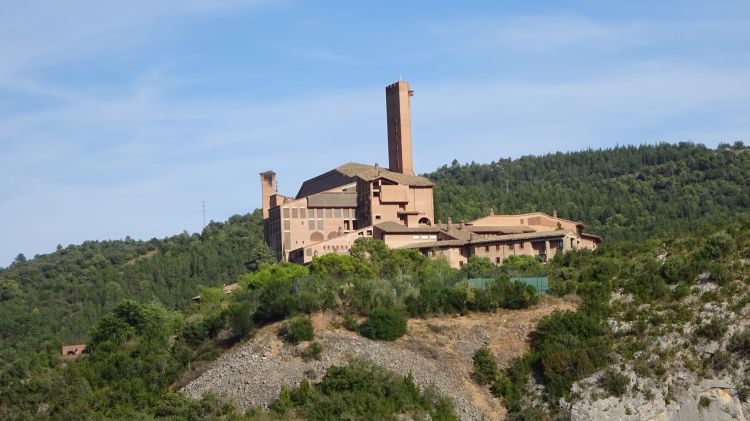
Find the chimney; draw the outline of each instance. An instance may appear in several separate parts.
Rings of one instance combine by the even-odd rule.
[[[386,87],[387,127],[389,163],[389,169],[392,171],[409,175],[414,175],[412,156],[411,125],[410,120],[410,96],[414,94],[409,88],[407,81],[399,81]]]
[[[494,208],[490,208],[490,212],[489,214],[490,216],[494,216],[495,215]]]
[[[453,226],[452,222],[452,218],[450,217],[448,217],[447,220],[447,231],[451,231]]]
[[[271,206],[271,198],[276,192],[277,187],[276,184],[276,173],[270,170],[260,173],[260,177],[262,190],[262,205],[263,219],[265,220],[269,218],[269,210]]]
[[[555,210],[553,210],[553,218],[557,218],[557,211]]]

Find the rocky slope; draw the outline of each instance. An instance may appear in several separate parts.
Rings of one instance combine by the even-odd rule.
[[[621,396],[612,396],[603,379],[604,373],[600,372],[575,384],[572,395],[580,397],[571,403],[561,402],[565,414],[573,420],[587,421],[592,420],[750,420],[750,405],[747,395],[750,384],[750,361],[731,344],[750,329],[749,285],[742,280],[717,285],[704,273],[688,296],[676,306],[666,308],[654,305],[642,305],[637,308],[637,316],[633,321],[625,316],[631,298],[624,294],[613,295],[612,303],[623,312],[608,320],[610,326],[623,344],[634,336],[638,351],[634,352],[631,359],[623,358],[611,367],[624,377],[627,388]],[[682,324],[669,315],[676,311],[691,315]],[[638,321],[648,319],[647,325]]]
[[[444,317],[409,321],[407,334],[393,343],[368,340],[339,326],[340,320],[338,316],[328,313],[314,314],[315,339],[324,347],[320,360],[306,360],[299,356],[306,343],[295,346],[282,341],[278,336],[279,324],[268,326],[259,331],[252,339],[230,350],[213,363],[199,376],[185,386],[181,391],[191,397],[199,397],[207,391],[227,396],[241,409],[257,406],[266,407],[277,398],[282,385],[297,385],[304,377],[316,382],[323,376],[327,367],[334,364],[345,364],[349,358],[365,358],[403,375],[411,373],[416,383],[423,387],[435,387],[440,393],[453,399],[457,415],[464,420],[498,420],[504,418],[505,410],[500,401],[492,396],[487,389],[477,386],[471,377],[473,353],[485,343],[492,349],[501,365],[512,358],[523,354],[528,348],[528,336],[540,319],[556,309],[570,309],[576,306],[568,301],[544,297],[536,307],[524,310],[502,311],[492,314],[472,314],[460,317]]]

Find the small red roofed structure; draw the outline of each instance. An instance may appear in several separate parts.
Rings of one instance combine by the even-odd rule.
[[[70,360],[74,360],[78,358],[86,348],[86,344],[79,344],[75,345],[68,345],[62,347],[62,355],[63,359]]]

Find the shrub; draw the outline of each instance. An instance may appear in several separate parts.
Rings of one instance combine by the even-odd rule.
[[[746,329],[742,332],[738,332],[732,335],[729,340],[727,347],[728,350],[734,353],[737,353],[746,357],[746,358],[750,358],[750,329]]]
[[[323,349],[322,345],[318,341],[313,341],[302,351],[301,356],[305,359],[314,359],[319,360]]]
[[[716,259],[727,256],[736,249],[736,241],[728,234],[722,232],[711,236],[706,240],[703,249],[700,251],[702,256],[708,259]]]
[[[726,325],[721,321],[717,319],[712,319],[709,323],[699,326],[696,330],[696,335],[711,340],[718,340],[723,336],[727,329]]]
[[[229,325],[236,338],[243,338],[250,334],[254,330],[254,326],[252,318],[252,309],[249,303],[235,304],[228,310],[227,318]]]
[[[711,399],[706,396],[701,396],[698,403],[699,408],[702,409],[708,408],[711,404]]]
[[[483,346],[475,352],[473,358],[474,376],[477,382],[481,385],[493,384],[498,378],[498,369],[496,361],[491,351],[485,346]]]
[[[343,322],[343,326],[347,329],[354,332],[358,331],[359,326],[357,321],[355,317],[354,316],[350,314],[346,314],[344,317]]]
[[[630,382],[629,378],[623,374],[613,369],[610,368],[605,370],[599,380],[599,385],[611,395],[619,397],[625,393]]]
[[[370,339],[392,341],[397,339],[406,333],[407,322],[403,312],[394,308],[386,307],[388,308],[378,308],[372,311],[367,320],[359,326],[359,332],[364,336]]]
[[[303,317],[298,317],[286,323],[283,332],[286,339],[293,344],[297,344],[303,341],[309,341],[314,339],[314,331],[310,319]]]

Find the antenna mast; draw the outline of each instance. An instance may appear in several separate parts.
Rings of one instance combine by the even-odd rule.
[[[205,229],[206,225],[206,212],[205,201],[202,202],[202,207],[203,225],[203,229]]]

